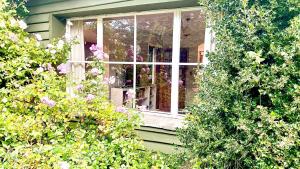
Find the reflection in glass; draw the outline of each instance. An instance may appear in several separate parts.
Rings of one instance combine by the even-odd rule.
[[[157,111],[170,112],[171,100],[171,66],[163,65],[155,65],[157,66],[149,65],[137,65],[137,74],[136,101],[136,105],[138,106],[142,106],[146,109],[148,110]]]
[[[163,13],[165,14],[137,15],[137,54],[136,58],[137,62],[172,62],[172,51],[173,29],[173,13]]]
[[[203,63],[204,51],[205,26],[205,16],[199,11],[191,11],[187,12],[182,12],[181,21],[181,39],[180,58],[180,62],[185,63]]]
[[[133,51],[134,47],[134,19],[133,15],[128,17],[124,17],[108,18],[103,19],[103,30],[104,28],[103,38],[104,52],[108,54],[109,56],[109,61],[125,61],[129,62],[135,60],[133,59],[134,55]]]
[[[106,64],[105,67],[105,78],[109,79],[114,79],[112,83],[107,85],[109,85],[110,100],[117,106],[120,106],[125,105],[126,99],[127,101],[127,96],[126,94],[129,89],[133,89],[133,65],[131,64]]]
[[[179,110],[183,110],[188,105],[192,103],[193,99],[193,98],[197,92],[197,87],[195,83],[195,76],[197,73],[197,66],[180,66],[179,71],[179,104],[178,106]]]

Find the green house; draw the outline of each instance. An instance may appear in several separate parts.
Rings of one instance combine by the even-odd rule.
[[[42,43],[46,45],[53,38],[61,37],[72,38],[76,37],[81,42],[73,47],[69,62],[75,75],[73,79],[75,82],[84,79],[85,72],[90,71],[89,67],[91,54],[90,47],[95,45],[106,53],[103,57],[105,62],[106,76],[109,81],[114,81],[109,86],[109,97],[116,106],[122,106],[127,97],[126,92],[134,91],[136,102],[132,106],[139,111],[143,120],[143,126],[136,130],[148,148],[165,152],[174,152],[181,144],[175,134],[176,127],[182,127],[185,114],[184,108],[192,103],[192,98],[196,90],[195,83],[195,70],[199,65],[207,63],[205,53],[213,48],[210,28],[206,25],[205,16],[196,0],[32,0],[27,3],[31,14],[26,18],[29,33],[39,33],[43,39]]]

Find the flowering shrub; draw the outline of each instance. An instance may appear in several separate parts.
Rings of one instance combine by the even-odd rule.
[[[0,168],[60,168],[64,169],[75,168],[169,168],[160,155],[145,151],[135,134],[134,129],[139,126],[138,116],[123,107],[117,109],[106,99],[106,88],[103,82],[103,67],[100,60],[106,56],[94,46],[92,49],[95,55],[95,61],[92,65],[93,69],[86,74],[87,78],[79,84],[67,83],[70,75],[69,63],[66,63],[71,43],[63,39],[53,40],[51,44],[44,46],[40,45],[41,35],[30,35],[23,30],[28,26],[22,21],[17,19],[12,10],[7,11],[6,4],[0,0],[0,117]],[[106,83],[113,83],[115,78],[109,78]],[[72,96],[66,92],[66,88],[70,89]]]
[[[208,55],[210,62],[200,74],[199,81],[199,92],[196,98],[196,104],[190,108],[191,115],[188,116],[186,128],[180,131],[181,139],[189,149],[196,168],[296,168],[300,168],[300,108],[300,73],[300,59],[299,55],[300,31],[300,15],[299,1],[275,0],[262,1],[246,0],[237,1],[229,0],[201,0],[202,5],[206,8],[216,35],[216,49]]]

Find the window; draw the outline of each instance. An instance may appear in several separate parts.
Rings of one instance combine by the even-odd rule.
[[[209,48],[209,35],[205,23],[205,18],[200,10],[189,10],[178,9],[173,10],[154,12],[148,12],[124,15],[99,16],[92,19],[81,19],[73,20],[74,24],[69,29],[71,34],[83,32],[80,40],[82,43],[81,47],[77,46],[76,53],[72,52],[71,63],[86,66],[79,71],[86,71],[89,67],[89,59],[91,55],[89,48],[92,44],[97,44],[102,47],[104,51],[108,56],[105,60],[105,77],[115,76],[115,84],[109,86],[109,97],[116,106],[121,106],[125,103],[126,97],[126,92],[131,89],[135,91],[135,102],[133,106],[137,108],[141,106],[148,111],[174,114],[183,113],[184,108],[191,102],[195,92],[197,89],[195,85],[195,71],[200,64],[205,62],[204,54]],[[78,54],[79,48],[85,51]],[[74,73],[80,69],[73,69]]]

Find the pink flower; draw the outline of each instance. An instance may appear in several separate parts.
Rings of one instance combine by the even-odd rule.
[[[93,55],[99,60],[103,60],[104,58],[104,53],[101,51],[97,51],[93,52]]]
[[[86,100],[90,102],[91,101],[95,98],[95,96],[91,94],[88,94],[86,98]]]
[[[42,103],[47,105],[52,108],[53,107],[56,105],[56,102],[50,99],[46,96],[44,97],[42,97],[41,100]]]
[[[102,83],[109,85],[110,84],[114,84],[116,79],[115,78],[114,76],[109,77],[111,78],[106,77],[104,78],[104,82]]]
[[[116,112],[123,113],[127,113],[128,112],[126,108],[122,106],[120,106],[116,108]]]
[[[89,47],[90,51],[94,52],[99,50],[102,51],[102,48],[99,46],[95,44],[92,44],[90,48]]]
[[[48,63],[46,64],[47,70],[51,71],[55,69],[52,67],[51,63]]]
[[[60,74],[67,74],[68,72],[68,65],[63,63],[59,65],[58,64],[57,70],[58,70]]]
[[[13,42],[17,42],[18,40],[18,36],[17,35],[13,33],[9,33],[9,37]]]
[[[100,73],[99,69],[95,68],[92,68],[94,69],[90,69],[92,70],[90,71],[93,76],[96,76],[100,74]]]
[[[77,85],[76,88],[75,86],[76,90],[78,90],[78,91],[83,89],[84,86],[81,84]]]
[[[127,56],[132,57],[134,56],[132,48],[131,50],[130,48],[127,52]]]
[[[93,44],[93,46],[92,44],[90,48],[89,48],[92,53],[93,51],[93,55],[99,60],[103,60],[103,59],[108,57],[108,56],[107,54],[103,52],[103,48],[97,45]]]
[[[135,91],[133,89],[129,89],[126,94],[127,94],[127,96],[129,100],[133,99],[135,95]]]
[[[179,85],[183,85],[183,81],[181,80],[179,80]]]
[[[141,71],[144,72],[147,70],[144,68],[142,68]]]
[[[146,69],[147,73],[149,73],[150,72],[150,68],[148,66]]]

